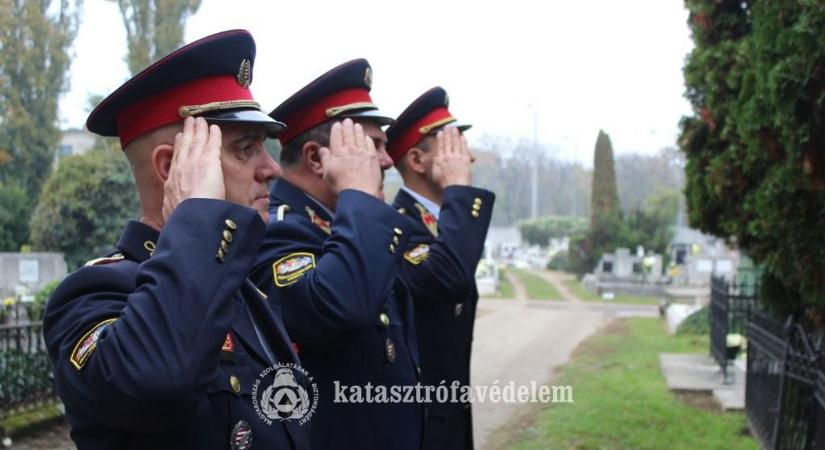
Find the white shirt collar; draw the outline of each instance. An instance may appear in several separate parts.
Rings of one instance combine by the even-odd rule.
[[[441,207],[439,205],[423,196],[417,193],[406,186],[402,186],[401,190],[402,189],[412,196],[416,201],[420,203],[438,220]]]

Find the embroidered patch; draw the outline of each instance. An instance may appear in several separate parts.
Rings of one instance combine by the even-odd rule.
[[[275,285],[282,287],[287,286],[295,282],[306,272],[315,267],[315,257],[312,253],[298,252],[286,256],[280,259],[273,264],[273,273]]]
[[[329,221],[323,219],[311,208],[307,206],[306,209],[312,223],[321,229],[327,234],[331,234],[331,225]]]
[[[77,370],[83,369],[82,368],[95,349],[99,338],[103,330],[118,319],[112,318],[103,321],[99,323],[82,336],[74,348],[70,357],[70,361]]]
[[[413,248],[409,250],[404,254],[404,258],[409,262],[415,265],[417,265],[426,260],[429,255],[430,245],[422,243]]]
[[[433,235],[438,237],[437,220],[434,215],[427,210],[424,206],[419,203],[415,203],[416,208],[420,211],[421,219],[424,224]]]

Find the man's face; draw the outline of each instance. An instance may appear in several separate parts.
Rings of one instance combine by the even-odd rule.
[[[373,120],[355,120],[362,126],[366,135],[373,140],[377,154],[382,174],[382,181],[386,171],[394,165],[386,150],[386,143],[387,139],[386,135],[379,125]],[[383,201],[385,200],[383,185],[383,181],[382,183],[382,187],[378,197]]]
[[[222,140],[221,162],[224,178],[226,200],[235,203],[255,209],[264,221],[268,222],[268,213],[269,201],[268,196],[269,182],[280,176],[281,172],[279,164],[269,155],[264,146],[264,141],[266,137],[263,127],[252,124],[221,124]]]
[[[437,146],[437,138],[433,133],[423,138],[415,147],[420,150],[420,162],[423,167],[425,176],[427,181],[431,186],[432,189],[438,190],[438,186],[432,178],[434,158]]]

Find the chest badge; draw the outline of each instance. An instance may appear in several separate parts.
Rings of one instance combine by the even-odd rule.
[[[386,357],[388,362],[393,363],[396,359],[396,348],[394,343],[391,338],[387,338],[385,345],[386,353]]]
[[[306,210],[312,223],[326,233],[331,235],[331,225],[329,221],[323,219],[311,208],[307,205]]]
[[[418,210],[419,210],[421,217],[423,223],[434,236],[438,237],[437,220],[434,215],[427,210],[424,206],[417,202],[415,205]]]
[[[232,450],[249,450],[252,446],[252,431],[250,426],[245,420],[240,420],[234,427],[232,431],[230,445]]]

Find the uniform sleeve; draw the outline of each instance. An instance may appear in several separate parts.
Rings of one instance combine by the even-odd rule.
[[[166,224],[157,241],[155,255],[140,265],[125,261],[109,265],[85,267],[66,278],[51,297],[44,319],[44,334],[55,372],[57,390],[69,410],[77,417],[93,417],[96,424],[147,433],[164,428],[180,420],[175,415],[185,414],[217,366],[222,343],[233,318],[232,296],[249,274],[264,230],[264,224],[252,209],[218,200],[190,199],[180,204]],[[118,264],[132,264],[133,270],[120,270]],[[217,253],[222,244],[225,248],[222,260]]]
[[[411,224],[395,210],[376,198],[355,190],[345,190],[340,194],[330,236],[321,243],[311,223],[292,213],[284,221],[270,222],[252,278],[264,292],[273,287],[270,292],[279,302],[290,337],[300,344],[333,345],[340,340],[358,337],[372,326],[382,307],[389,297],[411,229]]]
[[[468,186],[452,186],[444,189],[442,206],[438,222],[438,235],[435,239],[429,234],[423,239],[415,239],[406,250],[401,275],[409,287],[414,298],[424,300],[446,299],[450,301],[460,302],[468,295],[475,283],[475,270],[483,253],[485,240],[491,219],[495,196],[492,192]]]

